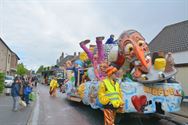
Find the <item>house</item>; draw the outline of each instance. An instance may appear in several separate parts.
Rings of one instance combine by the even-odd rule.
[[[3,72],[8,75],[14,75],[16,73],[16,69],[18,61],[19,60],[20,60],[18,56],[8,47],[4,41],[0,38],[0,63],[1,61],[0,66],[0,71]]]
[[[61,67],[64,66],[67,61],[69,61],[73,62],[78,59],[79,59],[79,52],[77,56],[75,51],[74,54],[75,55],[66,55],[68,56],[64,57],[64,52],[62,52],[62,54],[58,60],[57,60],[56,64]]]
[[[16,55],[13,51],[11,54],[11,58],[10,71],[10,75],[15,75],[16,73],[16,68],[18,63],[18,59],[19,61],[20,59],[17,55],[17,53]]]
[[[185,93],[186,97],[188,97],[188,20],[181,22],[175,24],[169,25],[163,28],[161,32],[149,43],[149,45],[151,52],[162,51],[166,53],[168,52],[172,52],[173,54],[174,59],[175,63],[175,67],[177,68],[178,72],[175,77],[177,81],[178,81],[181,83]]]

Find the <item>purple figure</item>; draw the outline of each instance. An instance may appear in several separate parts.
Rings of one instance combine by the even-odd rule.
[[[100,80],[104,78],[105,76],[106,75],[99,70],[98,69],[99,67],[97,66],[103,63],[105,59],[104,54],[104,50],[103,46],[102,41],[104,38],[105,37],[97,37],[96,40],[97,48],[97,53],[95,55],[86,47],[86,43],[87,45],[90,41],[91,40],[86,40],[80,43],[81,48],[85,51],[88,56],[88,57],[91,61],[93,65],[95,74],[98,80]]]

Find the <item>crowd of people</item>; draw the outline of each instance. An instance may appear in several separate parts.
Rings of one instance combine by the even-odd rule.
[[[11,95],[13,99],[13,109],[11,110],[15,111],[15,112],[20,110],[21,108],[22,110],[21,106],[24,107],[29,105],[30,103],[29,95],[30,95],[33,90],[34,82],[36,87],[37,86],[37,82],[36,84],[37,80],[33,77],[29,78],[28,76],[28,78],[20,77],[15,77],[14,81],[11,87]]]

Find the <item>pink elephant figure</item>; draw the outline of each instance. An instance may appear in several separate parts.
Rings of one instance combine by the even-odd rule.
[[[86,46],[86,43],[87,45],[90,41],[91,40],[87,40],[80,42],[80,44],[81,48],[85,51],[88,56],[89,60],[91,60],[92,63],[94,68],[94,72],[98,80],[102,80],[106,75],[103,69],[101,69],[105,67],[103,66],[107,66],[103,63],[107,63],[105,61],[104,50],[103,46],[102,41],[104,38],[105,37],[97,37],[96,40],[97,47],[97,51],[96,54],[92,53]]]

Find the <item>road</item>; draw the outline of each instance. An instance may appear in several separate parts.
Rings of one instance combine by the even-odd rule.
[[[57,97],[50,97],[48,93],[48,86],[43,85],[39,85],[38,88],[38,92],[39,94],[38,99],[36,103],[35,108],[33,112],[33,116],[31,121],[31,125],[103,125],[103,112],[99,110],[95,110],[91,108],[80,103],[68,101],[65,94],[58,93]],[[127,118],[123,115],[123,120],[121,120],[120,125],[140,125],[140,121],[144,125],[175,125],[175,124],[166,120],[161,120],[158,122],[154,121],[150,119],[146,118],[140,120],[137,118]],[[187,120],[188,122],[188,119],[184,119]],[[181,121],[181,120],[182,119],[178,120]]]
[[[13,101],[12,96],[6,96],[2,94],[1,96],[0,94],[0,125],[26,125],[28,121],[28,120],[30,117],[33,109],[34,103],[32,102],[30,102],[29,106],[25,107],[26,108],[19,106],[20,111],[14,112],[12,111]]]

